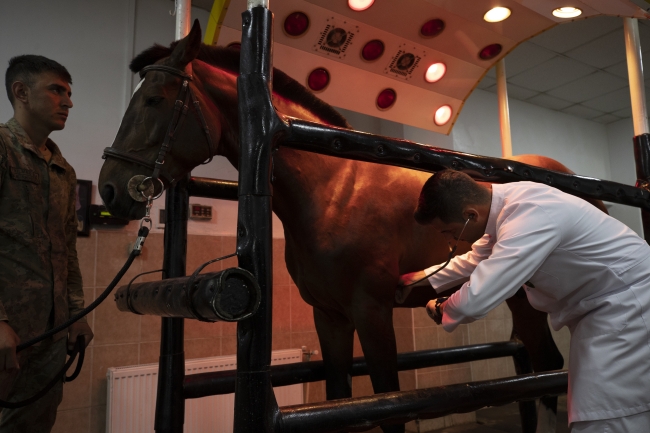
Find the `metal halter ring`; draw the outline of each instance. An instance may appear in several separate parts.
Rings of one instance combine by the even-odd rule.
[[[149,200],[150,198],[153,200],[160,198],[163,193],[165,189],[164,183],[163,183],[161,179],[156,177],[155,179],[159,182],[161,186],[161,190],[159,194],[154,197],[150,197],[145,195],[144,193],[145,189],[140,189],[139,187],[143,185],[147,180],[152,180],[153,182],[154,178],[150,176],[149,177],[145,177],[140,183],[138,186],[138,189],[145,200]],[[155,187],[154,190],[155,192]]]

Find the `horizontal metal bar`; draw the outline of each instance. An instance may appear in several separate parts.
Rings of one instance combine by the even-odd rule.
[[[647,190],[610,181],[577,175],[572,175],[541,168],[510,160],[474,155],[416,143],[405,140],[386,137],[290,118],[284,132],[277,141],[279,145],[342,158],[385,164],[424,171],[434,172],[449,168],[465,172],[477,179],[501,183],[526,180],[548,184],[561,190],[582,197],[608,201],[650,210],[650,194]]]
[[[234,181],[199,177],[191,177],[188,186],[188,192],[190,196],[219,199],[225,200],[238,201],[238,182]]]
[[[568,375],[566,371],[524,375],[501,379],[450,385],[441,387],[380,394],[364,397],[344,399],[299,405],[280,408],[275,431],[283,433],[322,433],[343,430],[369,428],[375,426],[396,423],[404,423],[412,420],[435,418],[454,413],[470,412],[486,406],[496,406],[514,402],[567,393],[568,383]]]
[[[417,351],[398,354],[397,359],[398,371],[403,371],[436,366],[453,364],[509,356],[513,356],[525,347],[520,343],[513,341],[501,342],[448,348],[442,349]],[[198,398],[213,395],[233,393],[235,388],[236,369],[227,371],[213,372],[190,375],[186,376],[184,382],[184,398]],[[323,361],[312,361],[270,367],[273,386],[282,386],[300,383],[320,381],[325,379],[325,367]],[[369,374],[364,357],[354,357],[351,372],[351,376],[360,376]]]

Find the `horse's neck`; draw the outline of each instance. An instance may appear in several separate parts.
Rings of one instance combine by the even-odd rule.
[[[356,161],[329,157],[305,151],[301,151],[284,147],[280,147],[273,157],[274,192],[273,209],[286,226],[291,220],[310,219],[322,214],[330,198],[336,195],[335,190],[343,185],[352,186],[354,177],[356,173]],[[320,123],[325,123],[313,113],[301,106],[278,96],[274,95],[274,105],[279,113],[283,115]]]
[[[308,215],[319,211],[318,206],[323,206],[321,199],[327,195],[324,191],[332,187],[333,181],[346,177],[354,176],[355,161],[326,157],[313,153],[281,147],[273,156],[274,168],[274,191],[273,208],[285,225],[289,219],[300,218],[300,214]],[[215,126],[211,129],[218,129],[220,154],[228,159],[234,167],[238,169],[239,147],[239,138],[236,81],[236,76],[204,64],[200,66],[212,69],[205,72],[211,79],[203,82],[203,86],[210,99],[208,109],[214,117]],[[284,98],[274,95],[273,103],[280,114],[306,120],[324,123],[321,119],[303,107]]]

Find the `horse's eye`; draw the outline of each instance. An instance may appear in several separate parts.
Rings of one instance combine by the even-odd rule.
[[[154,97],[149,97],[146,101],[146,105],[149,106],[155,106],[159,104],[165,98],[158,96],[152,96]]]

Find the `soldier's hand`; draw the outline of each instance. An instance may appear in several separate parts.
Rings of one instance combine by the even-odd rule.
[[[19,365],[16,353],[16,346],[20,343],[20,339],[11,327],[6,321],[0,321],[0,371],[12,370],[19,369]]]
[[[92,339],[93,339],[94,335],[90,327],[87,323],[83,322],[74,322],[68,329],[68,334],[67,346],[68,350],[73,350],[78,337],[79,336],[83,335],[85,340],[85,346],[86,348]]]

